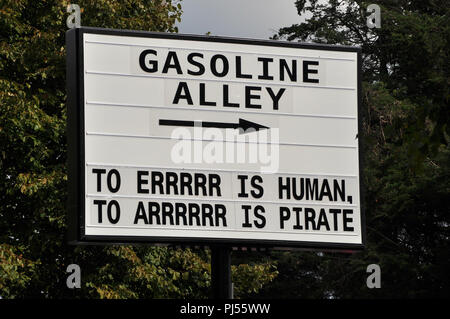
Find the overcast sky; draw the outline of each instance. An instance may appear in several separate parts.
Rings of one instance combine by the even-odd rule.
[[[267,39],[276,33],[279,28],[302,22],[294,6],[295,0],[184,0],[181,2],[183,11],[181,19],[181,23],[178,23],[179,33],[198,34],[203,35],[209,31],[212,35],[219,36],[226,36],[252,38]]]

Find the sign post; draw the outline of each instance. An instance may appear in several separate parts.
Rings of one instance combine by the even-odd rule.
[[[232,292],[231,269],[231,251],[230,247],[222,246],[211,246],[211,275],[212,287],[213,295],[214,299],[232,299]]]
[[[359,113],[361,53],[359,48],[308,44],[91,28],[81,27],[67,31],[68,139],[69,175],[69,241],[73,243],[161,243],[207,245],[213,246],[213,278],[218,278],[215,296],[229,297],[229,265],[229,249],[222,247],[240,246],[291,247],[345,250],[363,249],[365,239],[364,216],[361,204],[361,151],[358,135],[361,117]]]

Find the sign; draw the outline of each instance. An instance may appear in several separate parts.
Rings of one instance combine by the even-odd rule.
[[[360,88],[360,52],[359,48],[307,44],[89,28],[80,28],[67,31],[69,182],[70,186],[69,215],[71,240],[78,242],[146,242],[227,243],[235,245],[264,245],[353,249],[362,248],[364,243],[364,221],[361,209],[360,182],[360,152],[358,135]]]

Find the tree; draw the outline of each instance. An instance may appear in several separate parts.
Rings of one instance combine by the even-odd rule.
[[[0,8],[0,149],[0,294],[1,298],[24,297],[44,297],[51,298],[74,297],[118,298],[187,297],[203,298],[208,296],[210,283],[209,252],[201,250],[179,250],[163,247],[148,247],[114,246],[102,247],[88,246],[72,247],[65,243],[67,190],[66,153],[65,27],[67,1],[57,0],[2,0]],[[80,0],[82,25],[110,28],[176,32],[175,22],[180,20],[181,6],[179,1],[144,0],[111,1],[103,0]],[[81,267],[82,279],[82,289],[71,290],[66,287],[67,265],[75,263]],[[273,270],[263,274],[256,265],[238,270],[235,275],[239,273],[253,275],[264,284],[273,278]],[[242,290],[254,284],[244,280]]]
[[[403,125],[403,131],[409,135],[410,146],[407,151],[418,164],[428,154],[435,154],[440,145],[448,143],[450,114],[447,108],[449,96],[448,76],[449,72],[448,55],[450,32],[449,21],[450,23],[449,9],[445,0],[428,0],[424,1],[392,0],[371,1],[351,0],[310,1],[300,0],[295,3],[299,14],[312,15],[305,23],[282,28],[274,38],[278,39],[283,38],[290,40],[298,39],[302,41],[312,40],[319,43],[350,45],[359,45],[363,52],[363,78],[367,83],[380,82],[397,99],[411,105],[415,112],[408,112],[408,122]],[[381,9],[382,28],[368,29],[366,7],[372,3],[377,3]]]
[[[382,298],[449,297],[450,277],[447,271],[450,267],[450,215],[450,155],[449,138],[450,132],[448,103],[449,95],[449,29],[450,10],[446,1],[435,0],[417,1],[396,0],[364,1],[355,0],[339,1],[297,0],[296,5],[298,13],[309,18],[304,23],[282,28],[273,38],[361,46],[363,55],[363,131],[358,135],[365,150],[363,181],[366,192],[364,197],[368,242],[365,251],[351,255],[339,253],[294,253],[273,255],[278,261],[279,277],[263,289],[258,297],[287,296],[285,285],[299,287],[288,297],[361,298],[377,297]],[[367,289],[366,284],[366,267],[373,262],[381,267],[381,289]],[[381,7],[381,29],[368,29],[365,8],[373,2]],[[296,277],[296,285],[291,284]]]

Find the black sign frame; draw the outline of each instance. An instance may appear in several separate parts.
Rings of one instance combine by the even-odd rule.
[[[189,35],[155,32],[110,29],[86,27],[69,29],[66,33],[66,75],[67,97],[68,189],[67,216],[68,228],[67,237],[69,244],[79,245],[84,244],[100,245],[119,244],[165,244],[199,246],[212,245],[240,247],[317,249],[324,250],[344,251],[363,250],[366,244],[366,232],[364,208],[364,187],[362,178],[363,168],[363,152],[360,134],[362,127],[362,102],[361,85],[362,75],[361,48],[355,47],[268,40],[260,40],[224,37]],[[85,235],[85,180],[84,169],[85,165],[84,140],[84,78],[83,35],[86,33],[121,36],[174,39],[196,41],[231,43],[307,49],[313,49],[357,53],[357,67],[358,141],[361,230],[362,244],[275,240],[231,239],[179,237],[116,236]]]

